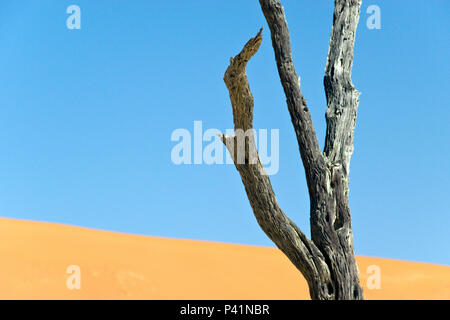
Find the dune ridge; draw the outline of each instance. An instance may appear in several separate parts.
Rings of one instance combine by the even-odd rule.
[[[0,299],[309,299],[308,287],[302,276],[279,250],[272,248],[201,241],[163,238],[125,234],[50,223],[0,218],[0,255],[2,259],[0,266]],[[366,299],[450,299],[450,267],[431,264],[358,256],[357,259]],[[67,272],[69,266],[80,267],[80,289],[68,289],[67,282],[72,274]],[[380,270],[380,289],[372,288],[373,269]]]

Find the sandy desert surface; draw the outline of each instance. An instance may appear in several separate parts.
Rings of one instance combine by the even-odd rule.
[[[0,299],[309,299],[306,282],[285,256],[277,249],[271,248],[210,242],[160,238],[116,233],[62,225],[0,218]],[[450,299],[450,267],[421,263],[366,257],[357,257],[366,299]],[[73,280],[78,267],[80,289],[68,289],[67,282]],[[375,270],[379,270],[380,288],[376,288]]]

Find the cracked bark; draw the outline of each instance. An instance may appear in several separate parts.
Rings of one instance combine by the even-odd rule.
[[[359,281],[359,275],[354,253],[350,211],[348,202],[349,164],[353,148],[353,137],[359,94],[353,86],[351,79],[355,34],[359,18],[361,0],[335,0],[335,8],[328,56],[324,80],[327,103],[326,119],[327,123],[327,131],[324,152],[320,150],[315,131],[305,99],[300,91],[299,80],[292,60],[290,36],[283,8],[279,0],[260,0],[261,7],[271,32],[272,43],[281,82],[286,96],[286,100],[292,123],[296,134],[309,192],[310,206],[311,239],[307,238],[295,224],[280,209],[269,178],[265,173],[254,144],[253,125],[253,99],[245,69],[248,62],[258,50],[262,40],[261,30],[254,38],[250,39],[239,54],[230,60],[230,64],[225,74],[224,79],[230,94],[236,136],[222,136],[222,140],[231,154],[246,190],[247,196],[257,221],[265,233],[302,273],[308,283],[312,299],[363,299],[363,293]],[[242,131],[248,134],[244,137],[245,147],[239,156],[239,148]]]

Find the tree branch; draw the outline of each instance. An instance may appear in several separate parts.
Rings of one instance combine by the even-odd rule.
[[[329,296],[320,296],[327,292],[323,287],[331,286],[331,278],[329,269],[322,254],[312,241],[308,239],[300,229],[283,213],[278,204],[269,178],[265,172],[258,155],[254,142],[253,123],[252,125],[254,100],[250,90],[247,76],[245,70],[246,64],[257,51],[262,41],[261,29],[256,36],[248,41],[241,52],[235,57],[230,59],[230,64],[225,74],[224,79],[230,94],[230,99],[232,104],[235,129],[236,136],[222,136],[222,140],[231,154],[246,190],[247,195],[255,216],[262,229],[277,246],[301,272],[308,282],[312,298],[319,299],[329,299]],[[245,161],[239,161],[239,134],[245,134]]]
[[[299,80],[292,59],[290,39],[289,31],[285,17],[284,9],[279,0],[260,0],[261,7],[268,24],[271,31],[272,42],[280,78],[285,94],[291,118],[296,134],[301,156],[303,162],[309,189],[311,189],[312,181],[315,180],[314,175],[325,167],[322,153],[319,147],[315,130],[305,99],[302,94],[300,89]]]
[[[332,30],[324,80],[324,84],[327,101],[327,109],[326,113],[327,129],[324,151],[324,153],[330,163],[334,165],[342,165],[345,175],[349,175],[349,169],[350,159],[353,152],[353,139],[358,105],[359,103],[359,93],[354,87],[351,80],[355,34],[359,19],[361,0],[335,0],[335,7]]]
[[[311,240],[323,255],[330,271],[333,285],[327,288],[325,295],[332,296],[337,299],[363,299],[363,294],[359,283],[357,266],[354,255],[350,210],[348,204],[348,177],[350,156],[353,150],[353,136],[358,100],[358,93],[353,87],[350,77],[353,58],[353,50],[356,28],[358,23],[361,0],[335,0],[335,8],[332,33],[324,83],[328,102],[326,143],[323,156],[319,149],[316,135],[306,103],[301,93],[296,72],[292,61],[289,32],[283,8],[279,0],[259,0],[263,12],[271,31],[273,47],[280,77],[285,93],[289,110],[296,134],[307,179],[310,201]]]

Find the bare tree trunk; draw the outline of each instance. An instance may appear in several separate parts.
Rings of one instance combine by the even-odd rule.
[[[239,135],[231,137],[223,135],[223,140],[231,154],[245,187],[248,198],[258,223],[267,235],[301,272],[308,282],[312,299],[363,299],[363,293],[359,281],[359,274],[354,253],[350,211],[348,202],[349,164],[353,148],[353,137],[359,94],[355,89],[351,81],[351,74],[356,27],[358,23],[361,0],[335,0],[335,8],[332,31],[324,81],[327,100],[327,131],[324,153],[320,150],[310,113],[300,89],[298,78],[292,59],[289,32],[283,8],[279,0],[260,0],[261,7],[271,31],[272,42],[280,78],[286,97],[288,107],[297,138],[301,157],[305,171],[310,200],[311,241],[301,231],[283,212],[279,207],[269,178],[265,173],[257,153],[252,132],[247,136],[244,162],[239,157]],[[262,41],[261,31],[246,44],[240,54],[230,60],[230,65],[225,73],[224,80],[228,88],[233,109],[235,132],[246,131],[253,128],[253,99],[245,72],[246,64],[257,51]]]

